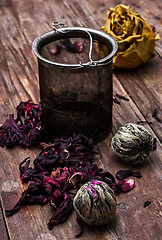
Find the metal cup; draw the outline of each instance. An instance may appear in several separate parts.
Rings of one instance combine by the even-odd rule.
[[[111,36],[103,32],[89,28],[73,27],[60,28],[59,31],[50,31],[35,39],[32,45],[33,51],[37,57],[38,61],[39,74],[40,92],[42,111],[42,124],[46,132],[50,135],[54,137],[70,136],[74,133],[78,134],[79,133],[97,140],[97,141],[103,138],[111,130],[112,124],[112,63],[113,57],[117,50],[117,43]],[[42,48],[51,42],[62,39],[75,37],[84,38],[89,38],[88,34],[92,37],[93,41],[98,41],[107,46],[109,50],[109,54],[103,58],[96,61],[91,61],[87,63],[79,64],[70,64],[61,63],[50,60],[40,52]]]

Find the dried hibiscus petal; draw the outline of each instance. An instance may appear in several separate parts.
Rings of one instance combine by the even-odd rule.
[[[131,169],[127,170],[119,170],[116,174],[116,178],[120,180],[122,180],[130,176],[135,176],[133,177],[141,178],[142,176],[140,172],[141,171],[133,172],[133,170]]]
[[[64,39],[60,41],[62,42],[61,43],[65,46],[68,51],[76,53],[81,53],[83,50],[83,45],[84,41],[83,40],[79,42],[80,43],[73,41],[75,42],[71,42],[70,39]]]
[[[23,135],[16,123],[16,120],[15,122],[13,114],[10,114],[9,119],[6,120],[4,124],[0,127],[0,146],[3,147],[5,146],[10,147],[17,144],[21,144],[23,140]]]
[[[6,147],[11,147],[14,145],[20,145],[23,147],[30,147],[34,145],[34,144],[38,144],[41,140],[41,106],[38,104],[34,104],[29,100],[25,102],[21,102],[17,107],[17,117],[14,121],[14,117],[12,113],[10,116],[0,128],[0,145],[1,147],[8,146]]]
[[[56,225],[65,222],[73,210],[73,201],[71,197],[75,196],[76,189],[82,187],[80,186],[89,181],[104,181],[118,193],[130,191],[133,187],[134,183],[132,179],[126,180],[122,180],[116,183],[113,175],[109,171],[105,172],[95,164],[91,162],[95,153],[95,146],[92,140],[80,134],[73,134],[71,137],[55,139],[52,144],[48,145],[46,144],[42,144],[42,150],[33,162],[33,166],[30,168],[30,158],[26,158],[20,163],[19,167],[21,180],[24,181],[29,182],[28,188],[23,192],[21,197],[16,204],[11,210],[6,210],[6,215],[10,216],[16,213],[23,205],[32,204],[42,204],[51,203],[51,205],[54,209],[54,214],[48,224],[49,229],[51,229]],[[27,111],[31,111],[30,117],[27,120],[34,116],[38,116],[35,112],[33,115],[33,109],[37,110],[40,108],[30,108],[30,103],[25,104],[21,104],[19,117],[27,115]],[[82,229],[80,233],[78,236],[82,233]],[[23,119],[22,121],[24,125]]]
[[[19,165],[20,175],[21,180],[25,182],[25,181],[29,181],[32,177],[35,172],[33,168],[29,167],[30,163],[29,157],[25,158]],[[26,164],[23,166],[21,165]]]
[[[21,102],[16,108],[18,112],[18,116],[25,116],[27,119],[27,116],[32,117],[33,117],[33,111],[32,113],[33,109],[35,109],[40,110],[41,108],[39,104],[35,104],[31,102],[33,101],[29,100],[25,102]]]
[[[62,223],[66,222],[67,219],[72,212],[73,210],[73,203],[71,198],[65,193],[63,202],[61,202],[60,206],[58,208],[51,219],[50,220],[48,224],[48,225],[49,230],[52,230],[54,226],[59,224]]]
[[[23,192],[21,197],[14,207],[10,210],[5,210],[6,216],[11,216],[18,212],[20,210],[21,206],[29,204],[44,204],[48,202],[48,200],[44,194],[44,192],[42,190],[42,183],[38,181],[37,182],[31,183],[27,189]]]

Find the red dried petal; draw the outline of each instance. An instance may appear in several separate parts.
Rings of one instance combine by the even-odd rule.
[[[61,51],[62,48],[61,45],[57,44],[55,48],[51,48],[50,51],[50,53],[54,55],[58,55]]]
[[[111,184],[112,189],[117,193],[123,192],[127,192],[131,190],[132,190],[132,187],[133,189],[135,183],[133,179],[128,179],[130,180],[121,180],[117,183],[115,183]]]
[[[70,39],[64,39],[60,41],[62,42],[61,43],[65,46],[68,51],[76,53],[81,53],[82,52],[84,47],[83,46],[84,42],[82,39],[82,41],[78,43],[79,42],[71,42]]]
[[[73,209],[73,205],[72,200],[67,194],[64,195],[64,199],[61,203],[59,207],[56,211],[53,216],[50,220],[48,224],[49,229],[52,230],[54,226],[59,224],[62,223],[66,222],[66,221],[71,213],[72,213]]]
[[[119,184],[120,184],[120,188],[121,187],[123,192],[127,192],[131,190],[134,186],[135,183],[133,179],[128,179],[130,180],[123,180],[119,181],[118,185]]]

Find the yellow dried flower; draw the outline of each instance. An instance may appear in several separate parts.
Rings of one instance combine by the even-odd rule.
[[[110,8],[107,13],[107,17],[105,22],[105,26],[100,29],[114,37],[118,44],[118,50],[113,60],[114,66],[121,68],[134,68],[139,66],[148,61],[151,57],[153,53],[155,46],[155,40],[158,39],[158,36],[155,37],[154,33],[151,27],[147,23],[145,19],[139,14],[133,13],[131,9],[127,6],[120,4],[114,8]],[[104,49],[98,48],[97,47],[97,51],[102,58]]]

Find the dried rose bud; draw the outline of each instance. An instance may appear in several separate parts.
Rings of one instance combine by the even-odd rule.
[[[155,40],[159,39],[159,35],[155,37],[155,35],[151,27],[147,23],[145,19],[139,14],[134,13],[129,7],[121,4],[114,8],[110,8],[107,13],[107,17],[105,22],[105,26],[102,27],[101,30],[111,35],[117,41],[118,45],[118,50],[113,60],[114,66],[125,69],[137,67],[145,63],[152,57],[155,46]],[[99,48],[96,49],[99,54],[101,58],[105,52],[104,47],[101,51]]]
[[[135,183],[133,179],[129,179],[127,180],[121,180],[117,183],[113,183],[112,185],[112,189],[113,189],[115,193],[126,192],[131,191],[134,186]]]
[[[123,192],[127,192],[131,190],[134,186],[134,184],[135,184],[133,179],[129,179],[129,180],[122,181],[123,182],[120,181],[118,182],[121,182],[121,187],[123,191]]]

